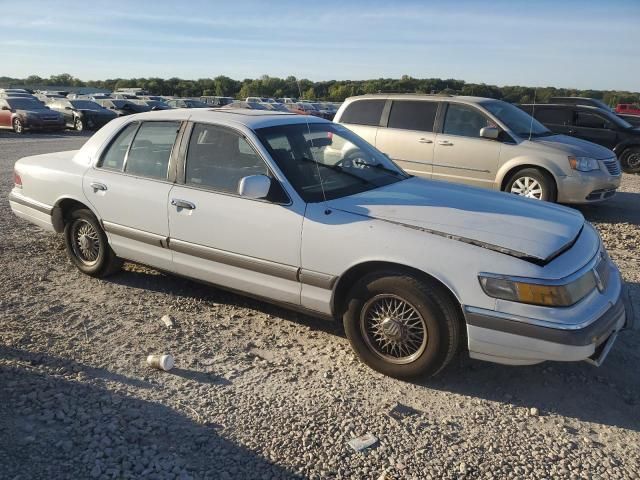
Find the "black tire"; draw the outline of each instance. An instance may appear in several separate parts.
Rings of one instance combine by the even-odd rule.
[[[434,282],[425,282],[405,273],[397,271],[384,271],[367,275],[354,285],[349,295],[347,309],[343,318],[345,332],[355,352],[365,364],[386,375],[397,378],[406,378],[435,375],[447,365],[456,353],[460,340],[460,328],[461,322],[459,310],[448,294],[443,288]],[[388,359],[389,355],[381,351],[385,348],[366,332],[367,319],[370,312],[377,307],[375,302],[382,302],[399,298],[418,313],[426,330],[422,343],[422,350],[416,348],[414,356],[404,356],[404,363],[397,363],[403,358]]]
[[[24,125],[23,121],[19,118],[14,118],[13,122],[12,123],[13,131],[17,134],[23,134],[24,132]]]
[[[84,123],[82,119],[78,117],[76,117],[74,121],[74,130],[80,132],[84,130]]]
[[[522,196],[527,196],[526,193],[517,193],[517,190],[521,190],[520,186],[525,185],[528,179],[533,180],[540,185],[541,193],[533,197],[528,197],[553,202],[557,200],[557,191],[555,182],[549,173],[536,168],[524,168],[513,173],[509,178],[505,186],[504,191],[510,193]],[[538,188],[534,188],[531,192],[536,192]]]
[[[620,161],[622,170],[626,173],[640,173],[640,147],[631,147],[624,150],[620,157]]]
[[[117,257],[109,245],[106,235],[93,213],[87,209],[78,209],[71,212],[66,221],[64,231],[66,251],[69,258],[80,271],[88,275],[99,278],[105,277],[119,271],[122,265],[123,261]],[[80,239],[84,236],[84,240]]]

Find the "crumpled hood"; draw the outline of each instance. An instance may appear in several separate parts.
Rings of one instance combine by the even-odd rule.
[[[608,159],[615,157],[615,153],[609,149],[600,145],[574,137],[563,135],[555,135],[547,137],[535,138],[530,141],[538,145],[544,145],[548,147],[565,151],[568,155],[588,157],[594,158],[599,160]]]
[[[407,180],[359,194],[329,201],[329,206],[336,209],[394,223],[404,227],[420,229],[428,233],[444,236],[541,264],[547,263],[574,243],[584,224],[584,218],[578,211],[546,202],[517,197],[513,195],[443,182],[431,181],[415,177]]]

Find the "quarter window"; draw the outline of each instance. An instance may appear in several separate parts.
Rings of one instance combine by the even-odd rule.
[[[342,123],[364,125],[378,126],[379,125],[382,113],[386,100],[359,100],[348,105],[341,117],[340,122]]]
[[[444,125],[443,133],[452,135],[479,138],[481,129],[488,126],[497,126],[492,122],[479,111],[469,106],[459,104],[451,103],[447,109]]]
[[[131,146],[126,161],[125,172],[135,175],[158,179],[166,179],[170,155],[180,126],[179,122],[145,122],[140,127]]]
[[[262,159],[242,136],[226,128],[211,125],[197,124],[194,128],[190,139],[186,162],[186,184],[213,189],[220,192],[237,194],[238,184],[243,177],[260,174],[269,175],[268,168]]]
[[[100,167],[105,169],[121,171],[123,166],[125,157],[128,150],[129,146],[138,127],[138,123],[135,122],[130,124],[122,130],[108,148],[101,161]]]
[[[388,126],[390,128],[428,132],[432,132],[438,106],[438,102],[426,101],[393,101],[389,117]]]

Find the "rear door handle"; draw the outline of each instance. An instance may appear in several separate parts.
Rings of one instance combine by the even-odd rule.
[[[418,141],[419,143],[430,144],[434,142],[430,139],[425,138],[421,138]]]
[[[437,142],[439,143],[437,144],[444,146],[453,146],[453,143],[447,140],[441,140]]]
[[[94,191],[94,192],[99,191],[105,191],[107,190],[107,186],[105,184],[97,182],[92,182],[91,181],[90,186]]]
[[[197,206],[191,202],[185,200],[177,199],[172,199],[170,204],[176,207],[190,210],[194,210]]]

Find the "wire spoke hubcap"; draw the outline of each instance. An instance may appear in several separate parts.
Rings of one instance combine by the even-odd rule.
[[[89,266],[94,264],[97,262],[100,252],[100,239],[96,230],[90,223],[84,220],[79,220],[74,223],[72,234],[72,242],[73,250],[77,258],[84,264]]]
[[[510,192],[518,195],[536,199],[541,199],[543,195],[543,190],[541,185],[535,178],[529,177],[520,177],[514,181],[511,187]]]
[[[360,326],[363,337],[369,349],[378,356],[387,361],[397,364],[405,364],[414,361],[425,351],[428,337],[426,324],[422,316],[416,308],[407,301],[398,296],[390,294],[384,294],[373,297],[363,307],[360,318]]]

